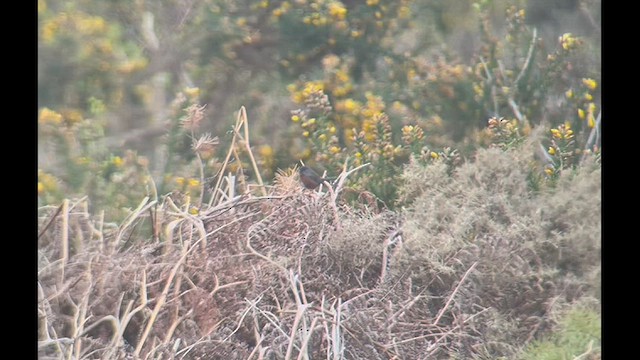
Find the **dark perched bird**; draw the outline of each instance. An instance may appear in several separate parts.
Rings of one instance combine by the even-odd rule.
[[[315,171],[308,167],[302,166],[299,170],[300,179],[304,186],[308,189],[314,189],[316,188],[325,181],[330,181],[330,179],[324,178],[318,175]]]

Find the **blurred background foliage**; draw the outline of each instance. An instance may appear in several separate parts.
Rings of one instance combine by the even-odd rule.
[[[527,1],[523,0],[177,0],[155,1],[38,0],[38,57],[39,155],[38,192],[41,203],[53,203],[70,194],[89,194],[97,207],[132,207],[145,195],[175,191],[198,196],[204,181],[215,174],[233,135],[231,129],[239,107],[246,106],[252,134],[251,142],[263,179],[272,179],[277,169],[288,168],[301,161],[335,176],[347,159],[350,166],[371,162],[370,170],[358,172],[353,180],[356,194],[369,193],[382,204],[394,206],[403,166],[412,158],[425,162],[445,160],[454,165],[481,146],[514,147],[537,126],[546,129],[542,140],[542,164],[533,178],[551,179],[564,169],[577,165],[584,154],[599,153],[600,88],[600,0]],[[246,165],[237,157],[236,169]],[[250,181],[256,175],[243,171]]]

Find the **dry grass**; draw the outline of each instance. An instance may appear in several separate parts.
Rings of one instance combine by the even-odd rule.
[[[69,359],[396,359],[513,357],[527,343],[550,328],[555,309],[564,308],[576,300],[597,295],[599,279],[600,190],[599,167],[587,165],[561,178],[556,188],[532,194],[527,188],[527,171],[531,153],[481,150],[475,159],[452,172],[443,164],[409,165],[404,173],[406,209],[398,213],[341,204],[340,195],[349,173],[366,169],[342,170],[334,188],[316,192],[305,190],[299,185],[294,170],[278,174],[273,185],[238,194],[231,176],[220,174],[211,199],[196,216],[176,198],[144,199],[121,225],[105,223],[104,216],[89,214],[87,200],[66,201],[59,207],[42,207],[38,272],[39,353],[42,358]],[[248,136],[246,118],[239,117],[235,132],[238,139]]]

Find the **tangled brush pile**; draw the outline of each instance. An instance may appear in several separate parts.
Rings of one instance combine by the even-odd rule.
[[[516,355],[524,345],[553,327],[553,314],[568,304],[597,295],[599,279],[599,221],[599,167],[593,166],[561,179],[555,191],[532,194],[526,188],[525,156],[494,149],[479,152],[475,160],[452,171],[445,164],[411,165],[405,171],[407,206],[398,212],[344,204],[338,200],[347,172],[340,175],[335,187],[324,192],[303,189],[293,172],[280,174],[266,196],[246,194],[225,199],[194,216],[168,196],[160,204],[145,200],[121,226],[110,226],[88,213],[86,200],[43,209],[39,247],[39,352],[42,358],[111,359],[358,359],[491,358]],[[133,242],[135,223],[151,223],[151,237]],[[569,205],[560,195],[583,200]]]

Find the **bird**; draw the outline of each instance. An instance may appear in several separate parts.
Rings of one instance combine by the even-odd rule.
[[[299,170],[300,179],[304,186],[308,189],[312,190],[316,188],[321,184],[326,181],[330,181],[330,179],[319,176],[315,171],[308,167],[302,166]]]

